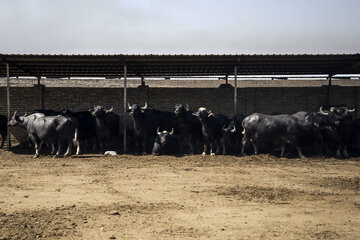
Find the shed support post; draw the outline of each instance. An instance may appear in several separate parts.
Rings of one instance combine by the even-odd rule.
[[[123,83],[124,87],[124,94],[123,117],[123,124],[124,122],[123,129],[123,150],[125,155],[127,151],[126,146],[126,131],[127,107],[127,66],[125,63],[124,68],[124,79]]]
[[[145,86],[144,77],[142,75],[141,80],[141,86],[144,87]]]
[[[41,97],[40,95],[41,99],[40,99],[41,101],[41,109],[44,110],[44,100],[45,90],[45,86],[43,85],[41,85],[41,77],[37,77],[38,82],[37,85],[37,86],[41,88]]]
[[[7,116],[9,122],[10,120],[10,78],[9,69],[9,65],[10,64],[6,63],[7,81]],[[9,151],[11,146],[10,133],[10,129],[8,125],[7,126],[7,150]]]
[[[329,105],[330,103],[330,91],[332,83],[331,80],[332,80],[332,76],[330,73],[328,76],[328,83],[326,97],[326,105]]]
[[[234,69],[234,116],[237,112],[237,66],[235,66]]]

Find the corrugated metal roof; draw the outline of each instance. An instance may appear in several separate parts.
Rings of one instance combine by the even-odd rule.
[[[145,55],[126,55],[122,54],[114,55],[56,55],[44,54],[40,55],[32,54],[0,54],[0,77],[6,77],[6,71],[5,64],[9,62],[10,68],[10,76],[62,77],[100,77],[123,76],[123,65],[127,64],[128,74],[129,77],[165,77],[188,76],[221,76],[234,74],[234,66],[238,66],[238,75],[300,75],[323,74],[360,74],[360,54],[324,54],[310,55],[306,54],[290,55],[155,55],[151,54]]]

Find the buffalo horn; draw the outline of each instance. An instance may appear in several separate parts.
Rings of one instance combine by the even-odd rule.
[[[113,110],[113,105],[112,108],[108,110],[105,110],[106,113],[114,111]]]
[[[145,106],[141,108],[144,110],[145,110],[149,107],[148,106],[147,102],[145,102]]]
[[[234,124],[234,128],[230,131],[233,133],[235,133],[236,132],[236,128]]]
[[[324,107],[322,105],[319,110],[322,115],[329,115],[329,113],[324,112],[322,108]]]
[[[332,112],[334,112],[335,108],[333,107],[331,107],[330,110]]]
[[[171,137],[174,133],[174,128],[172,128],[172,130],[169,134]]]
[[[128,104],[128,109],[132,109],[131,105],[130,104],[129,102]]]
[[[159,130],[159,126],[157,129],[157,134],[160,135],[161,133]]]
[[[15,117],[17,113],[17,111],[15,111],[13,117],[11,118],[15,118]]]
[[[355,111],[355,107],[354,109],[347,110],[350,112],[354,112]]]

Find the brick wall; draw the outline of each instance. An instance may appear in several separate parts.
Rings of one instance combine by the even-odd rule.
[[[20,114],[29,113],[36,109],[41,109],[43,103],[44,109],[60,110],[67,107],[75,111],[87,110],[95,105],[102,105],[107,108],[114,106],[114,112],[121,114],[123,106],[123,88],[106,88],[44,87],[36,86],[34,87],[14,87],[10,89],[11,101],[11,114],[16,110]],[[248,114],[255,112],[268,113],[278,112],[283,113],[292,113],[298,111],[316,111],[320,105],[324,104],[326,99],[326,87],[268,87],[264,88],[258,87],[256,88],[238,88],[238,112]],[[213,112],[226,114],[230,117],[233,113],[233,88],[222,87],[218,88],[159,88],[139,87],[137,88],[131,88],[127,90],[128,100],[131,104],[137,103],[143,105],[146,100],[157,109],[171,111],[173,106],[177,103],[188,103],[191,109],[196,110],[201,106],[205,106]],[[345,104],[351,108],[355,107],[357,109],[360,105],[360,87],[346,87],[332,86],[331,90],[330,101],[331,104]],[[6,87],[0,87],[0,114],[6,115]],[[354,115],[359,118],[358,110]]]

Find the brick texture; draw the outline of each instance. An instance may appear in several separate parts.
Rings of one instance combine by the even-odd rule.
[[[88,88],[66,87],[46,87],[36,86],[34,87],[12,87],[10,91],[11,105],[11,114],[16,110],[19,114],[30,113],[34,110],[43,108],[47,109],[60,110],[64,108],[69,108],[75,111],[82,111],[87,110],[95,105],[101,105],[107,108],[114,107],[114,112],[122,115],[123,109],[123,88]],[[266,87],[238,88],[237,109],[239,113],[251,114],[255,112],[266,113],[292,113],[298,111],[317,111],[318,107],[326,102],[326,86],[323,87]],[[176,103],[181,103],[188,104],[192,110],[196,110],[200,107],[203,106],[211,110],[215,113],[223,113],[230,117],[233,115],[233,87],[205,88],[164,88],[139,87],[127,89],[128,102],[131,104],[138,104],[143,105],[146,100],[156,108],[162,110],[171,111],[173,107]],[[330,104],[344,104],[352,108],[358,108],[360,104],[360,87],[338,86],[334,85],[331,89],[330,100]],[[0,87],[0,114],[6,115],[6,87]],[[26,136],[17,129],[12,129],[13,134],[20,140]],[[353,115],[359,117],[358,110]],[[127,124],[131,124],[129,116]]]

